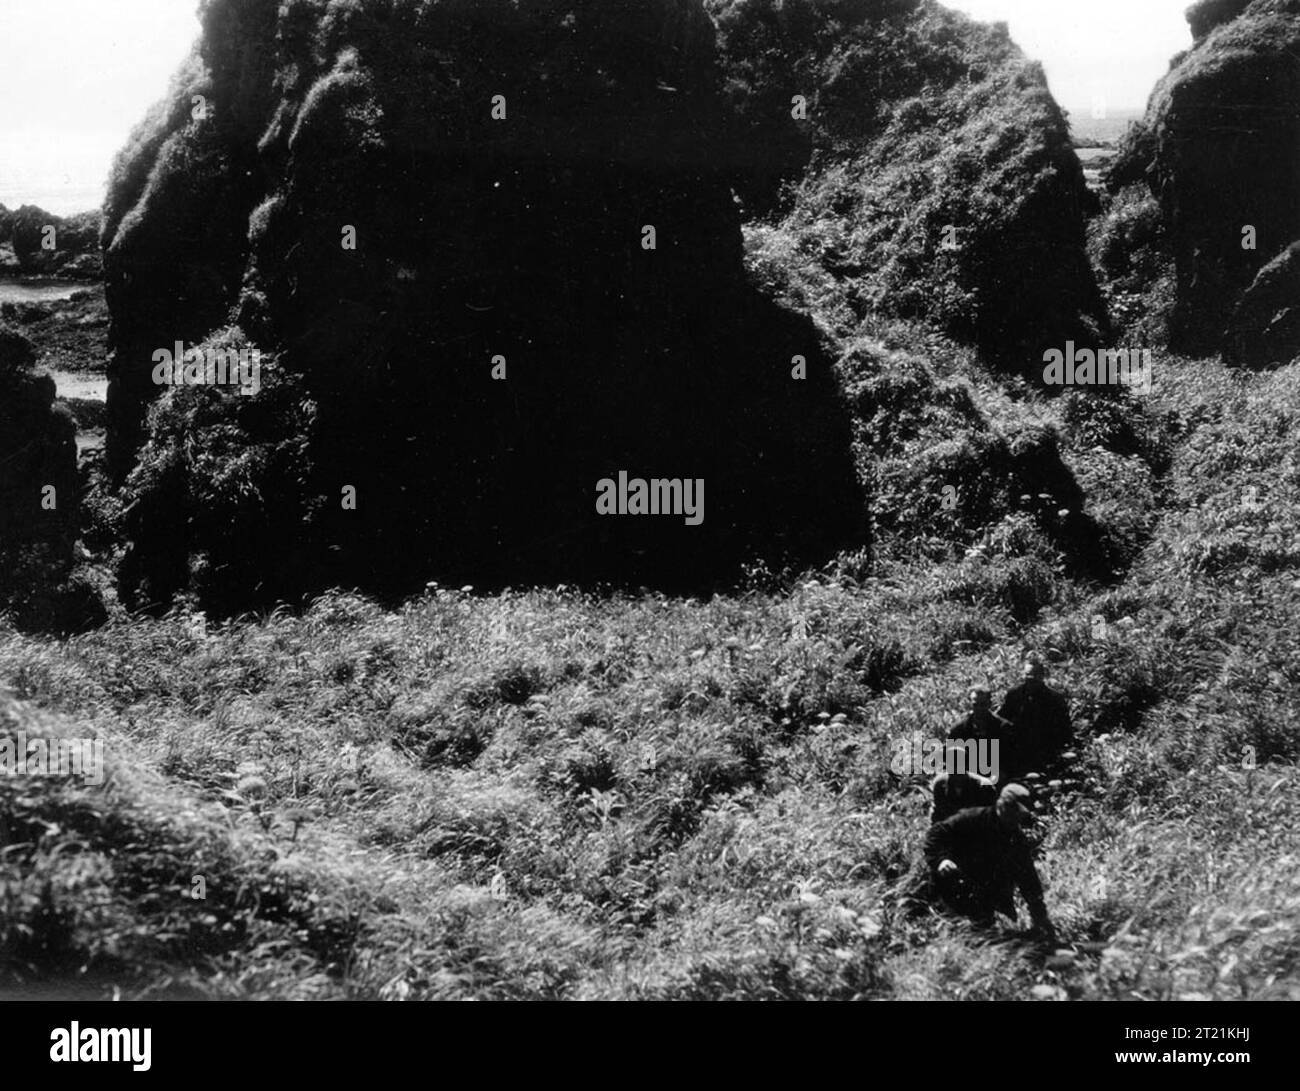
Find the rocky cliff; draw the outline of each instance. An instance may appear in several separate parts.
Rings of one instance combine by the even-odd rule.
[[[735,568],[744,556],[805,560],[860,536],[860,515],[843,413],[813,324],[766,301],[748,286],[723,147],[729,136],[715,57],[714,28],[697,0],[551,0],[525,5],[485,0],[213,0],[204,7],[202,39],[165,100],[139,128],[114,168],[104,233],[108,299],[113,316],[108,455],[119,481],[130,473],[147,438],[155,352],[223,330],[272,356],[288,384],[301,383],[308,431],[293,482],[242,479],[226,503],[236,519],[255,526],[266,494],[292,498],[294,572],[319,580],[405,588],[426,578],[524,581],[574,576],[692,583]],[[127,490],[137,513],[168,513],[134,531],[145,555],[206,554],[211,588],[249,592],[252,568],[196,539],[210,522],[196,500],[211,482],[199,440],[174,448],[165,427],[145,453],[169,468],[142,466]],[[705,479],[707,513],[698,527],[677,518],[598,515],[596,483],[622,470],[639,477]],[[188,583],[173,560],[149,600]],[[179,501],[154,505],[146,493],[165,479]],[[186,391],[166,395],[161,412],[184,415]],[[230,396],[231,415],[255,413]],[[263,579],[258,595],[286,594]]]
[[[1292,321],[1274,322],[1275,313],[1265,314],[1280,283],[1279,270],[1260,272],[1300,237],[1300,0],[1256,0],[1250,3],[1206,1],[1188,11],[1196,45],[1178,58],[1153,93],[1144,121],[1129,134],[1111,178],[1114,186],[1143,178],[1158,199],[1175,268],[1177,296],[1170,322],[1171,347],[1192,354],[1224,353],[1234,362],[1259,366],[1293,356],[1299,350]]]
[[[1044,350],[1066,343],[1093,344],[1106,329],[1106,315],[1086,254],[1084,220],[1093,203],[1063,113],[1051,97],[1041,67],[1025,58],[1001,24],[980,25],[929,0],[707,0],[718,22],[728,94],[750,137],[733,158],[750,212],[767,221],[752,232],[754,262],[790,297],[845,334],[872,313],[935,321],[949,333],[983,348],[992,362],[1011,370],[1041,360]]]

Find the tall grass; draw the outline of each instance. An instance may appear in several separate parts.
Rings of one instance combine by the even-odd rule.
[[[436,587],[397,610],[337,591],[305,610],[215,623],[183,606],[162,619],[124,619],[62,643],[0,635],[0,673],[18,700],[5,705],[5,730],[99,733],[107,742],[113,772],[105,789],[27,778],[0,780],[4,883],[3,967],[7,987],[234,996],[795,998],[1297,996],[1297,972],[1297,663],[1300,525],[1294,444],[1300,373],[1242,382],[1190,363],[1148,406],[1189,425],[1161,483],[1163,509],[1127,580],[1091,593],[1043,558],[1048,593],[1021,621],[998,567],[1040,552],[1011,536],[941,561],[886,559],[867,572],[852,560],[789,585],[703,600],[536,590],[484,596]],[[1041,867],[1067,952],[1044,958],[1008,928],[994,937],[940,919],[904,920],[891,911],[891,888],[916,858],[927,821],[924,785],[888,771],[890,740],[948,726],[971,679],[1007,686],[1026,647],[1046,652],[1080,724],[1079,789],[1047,799]],[[1255,487],[1261,508],[1242,507],[1242,489]]]

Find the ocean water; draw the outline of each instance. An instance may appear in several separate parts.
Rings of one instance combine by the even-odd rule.
[[[1091,111],[1086,109],[1066,110],[1073,137],[1078,139],[1103,144],[1117,143],[1123,136],[1131,124],[1143,117],[1144,111],[1132,109],[1122,110],[1107,110],[1105,117],[1094,117]]]
[[[102,206],[105,194],[105,185],[73,180],[69,174],[64,180],[48,176],[38,177],[7,169],[5,164],[0,163],[0,203],[13,211],[24,204],[34,205],[58,216],[65,217],[82,212],[97,209]]]
[[[57,215],[64,216],[99,208],[103,204],[109,170],[120,141],[115,135],[100,133],[57,133],[38,136],[28,132],[0,129],[0,203],[12,210],[24,204],[35,205]]]
[[[61,397],[105,402],[107,398],[108,380],[105,376],[86,373],[75,373],[56,370],[51,370],[50,374],[55,379],[57,395]]]
[[[0,303],[50,302],[68,299],[76,292],[87,288],[87,284],[83,282],[52,280],[29,280],[22,278],[0,277]]]

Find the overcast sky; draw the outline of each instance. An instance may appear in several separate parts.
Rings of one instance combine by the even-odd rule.
[[[31,200],[60,215],[99,205],[112,156],[151,104],[158,99],[197,35],[196,0],[0,0],[0,202],[10,207]],[[1067,108],[1088,108],[1100,94],[1110,110],[1141,109],[1155,80],[1165,71],[1171,55],[1191,42],[1182,13],[1189,0],[945,0],[950,6],[984,20],[1005,20],[1024,51],[1043,61],[1055,96]]]
[[[1108,110],[1142,109],[1155,82],[1167,71],[1170,57],[1191,45],[1191,36],[1184,15],[1192,0],[941,0],[946,5],[983,21],[1007,21],[1014,40],[1028,55],[1043,62],[1054,97],[1067,109],[1091,108],[1095,94],[1104,97]]]
[[[99,205],[112,156],[150,106],[161,97],[197,35],[196,0],[0,0],[0,202],[12,208],[25,200],[39,203],[58,215]]]

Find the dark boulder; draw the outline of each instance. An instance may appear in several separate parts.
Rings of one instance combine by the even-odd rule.
[[[143,549],[130,580],[154,603],[193,581],[196,558],[228,577],[201,581],[234,600],[281,597],[325,580],[401,590],[428,579],[514,582],[579,577],[689,584],[721,577],[749,555],[803,562],[858,536],[863,514],[831,370],[812,324],[760,298],[744,278],[740,224],[719,150],[730,138],[718,88],[713,27],[696,0],[550,0],[524,5],[486,0],[213,1],[204,8],[202,40],[165,101],[137,131],[113,170],[104,234],[113,355],[108,409],[110,466],[119,482],[141,463],[127,490]],[[227,443],[222,414],[253,436],[265,425],[234,395],[212,394],[200,436],[187,446],[170,441],[191,392],[174,392],[152,422],[154,352],[199,342],[234,321],[239,338],[264,351],[310,411],[294,415],[303,443],[296,469],[278,455],[259,462],[257,488],[230,494],[240,518],[254,521],[265,490],[283,498],[295,562],[285,579],[261,579],[255,566],[233,557],[198,503],[212,462],[202,442]],[[705,522],[597,515],[597,481],[629,476],[706,479]],[[791,379],[795,356],[804,358],[807,379]],[[341,505],[343,489],[356,489],[356,510]]]
[[[102,270],[99,248],[100,216],[99,212],[88,212],[65,218],[47,212],[36,206],[24,205],[12,214],[12,244],[21,272],[26,275],[58,276],[97,279]]]

